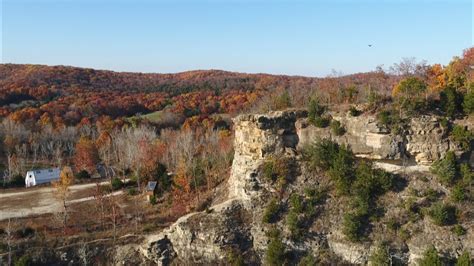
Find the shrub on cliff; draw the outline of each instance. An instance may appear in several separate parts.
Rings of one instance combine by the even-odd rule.
[[[471,266],[473,262],[470,257],[470,256],[469,252],[465,251],[457,258],[456,262],[456,266]]]
[[[461,236],[466,234],[466,229],[465,229],[460,225],[458,224],[456,225],[450,230],[458,236]]]
[[[393,264],[391,264],[391,260],[390,253],[388,248],[386,244],[381,244],[377,246],[377,247],[374,251],[369,258],[369,262],[370,261],[372,265],[381,266],[389,266]]]
[[[356,108],[357,107],[351,106],[349,110],[350,115],[354,117],[359,116],[361,113],[361,111]]]
[[[377,117],[378,122],[382,125],[388,127],[391,125],[392,121],[392,114],[390,111],[386,110],[379,112],[376,117]]]
[[[385,193],[392,188],[393,180],[392,175],[380,169],[373,168],[369,163],[365,162],[360,162],[356,169],[356,178],[354,182],[351,187],[353,195],[357,197],[365,197],[371,199],[376,197]]]
[[[457,167],[456,158],[454,152],[450,151],[448,151],[445,156],[445,157],[435,162],[430,169],[432,173],[436,174],[440,182],[445,185],[452,185],[454,182],[457,176]]]
[[[312,99],[309,104],[308,109],[308,119],[310,123],[317,127],[322,128],[326,127],[329,125],[330,119],[326,116],[324,116],[325,110],[326,112],[326,107],[321,105],[317,99]]]
[[[305,195],[303,196],[296,193],[292,194],[289,199],[289,211],[286,217],[286,225],[291,233],[291,237],[295,240],[299,240],[303,233],[305,228],[311,224],[317,212],[317,204],[319,204],[324,196],[324,193],[316,189],[310,188],[305,188]]]
[[[399,113],[393,110],[383,110],[378,113],[376,117],[378,122],[378,125],[383,126],[388,129],[393,133],[398,134],[403,131],[404,122],[400,117]]]
[[[272,199],[267,206],[264,212],[262,220],[265,223],[271,223],[275,222],[278,217],[278,213],[280,209],[280,206],[277,199]]]
[[[390,174],[380,169],[373,168],[371,164],[363,161],[357,162],[355,156],[348,147],[340,146],[336,143],[329,140],[322,140],[306,148],[304,154],[306,160],[308,160],[310,167],[324,170],[331,179],[337,192],[341,195],[345,195],[351,197],[351,202],[354,204],[353,211],[345,215],[343,221],[343,231],[349,240],[354,241],[361,241],[364,237],[369,219],[376,217],[377,212],[375,207],[369,207],[376,201],[377,197],[383,194],[393,187],[393,176]]]
[[[450,197],[452,201],[456,202],[460,202],[466,199],[467,198],[466,191],[463,184],[459,183],[452,188]]]
[[[290,95],[288,91],[289,90],[284,90],[283,92],[274,99],[274,104],[275,110],[283,110],[292,106],[292,103]]]
[[[302,234],[302,222],[298,214],[295,210],[290,210],[290,211],[287,215],[286,220],[286,224],[291,234],[291,236],[294,240],[298,240]]]
[[[340,122],[336,120],[332,120],[330,124],[331,129],[334,135],[335,134],[337,136],[342,136],[346,132],[345,129]]]
[[[346,214],[345,214],[343,218],[342,231],[343,233],[350,241],[357,242],[362,240],[364,235],[364,227],[365,229],[364,221],[367,220],[367,217],[357,212],[351,212]]]
[[[289,201],[291,209],[297,213],[302,213],[304,210],[304,202],[302,197],[298,194],[295,193],[291,195]]]
[[[330,123],[330,118],[328,117],[323,116],[321,117],[316,117],[313,121],[313,125],[314,125],[319,128],[326,128]]]
[[[276,266],[279,265],[283,265],[285,264],[286,256],[286,247],[282,240],[281,235],[279,231],[275,229],[276,230],[272,230],[269,234],[270,241],[267,247],[267,250],[265,255],[265,259],[266,265]]]
[[[298,264],[298,266],[311,266],[318,265],[316,258],[311,254],[308,254],[302,258]]]
[[[460,173],[462,180],[463,184],[470,187],[474,181],[474,174],[469,164],[468,163],[464,163],[460,165]]]
[[[354,179],[354,167],[355,159],[353,154],[348,148],[344,147],[339,147],[338,152],[334,155],[332,160],[331,165],[327,173],[328,173],[329,177],[334,181],[337,191],[342,194],[348,194],[352,183]]]
[[[271,158],[265,161],[262,166],[261,171],[264,178],[265,179],[276,185],[280,192],[283,192],[287,185],[293,178],[297,167],[294,160],[292,158],[284,157],[277,158]]]
[[[421,266],[442,266],[443,264],[441,258],[438,254],[438,252],[435,247],[432,246],[425,251],[422,258],[418,260],[418,265]]]
[[[428,209],[428,214],[432,219],[434,223],[441,226],[454,224],[456,221],[456,209],[454,206],[438,202],[438,203],[433,204],[429,210]]]
[[[262,173],[265,179],[266,179],[273,182],[278,180],[281,179],[288,179],[290,174],[291,174],[291,167],[293,166],[293,162],[289,159],[285,157],[281,157],[283,158],[271,158],[267,160],[263,163],[262,169]]]
[[[474,139],[474,133],[462,126],[458,125],[454,125],[454,126],[451,132],[452,139],[461,145],[461,147],[464,151],[468,151],[471,147],[471,143]]]
[[[333,160],[337,155],[339,151],[339,145],[336,143],[328,139],[323,139],[315,142],[313,145],[307,146],[304,150],[304,155],[305,159],[309,162],[311,168],[315,169],[320,168],[323,170],[328,170],[332,164]]]
[[[242,254],[240,250],[236,249],[229,249],[227,252],[227,261],[228,265],[237,266],[242,266],[246,265]]]
[[[309,103],[308,110],[308,116],[310,120],[315,117],[319,117],[323,115],[323,114],[326,110],[326,107],[320,104],[318,99],[311,99]]]

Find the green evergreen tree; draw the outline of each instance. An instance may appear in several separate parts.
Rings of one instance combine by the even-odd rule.
[[[458,114],[462,112],[462,106],[461,106],[463,101],[462,96],[453,86],[448,86],[440,93],[440,97],[442,110],[446,113],[447,116],[453,118]]]
[[[265,261],[267,265],[276,266],[284,265],[286,257],[286,247],[282,240],[281,236],[279,231],[275,230],[277,232],[272,232],[270,237],[270,241],[268,245],[265,257]]]
[[[421,266],[442,266],[443,264],[440,256],[439,256],[437,251],[435,247],[431,246],[433,247],[428,248],[423,254],[423,256],[420,260],[419,258],[418,265]]]
[[[463,105],[463,109],[466,114],[470,114],[474,113],[474,83],[471,83],[470,87],[468,90],[468,91],[464,97]]]
[[[456,167],[457,167],[455,154],[451,151],[448,151],[445,156],[445,157],[437,161],[432,165],[431,170],[433,173],[437,175],[438,179],[441,183],[445,185],[449,185],[453,184],[457,176],[457,171]]]

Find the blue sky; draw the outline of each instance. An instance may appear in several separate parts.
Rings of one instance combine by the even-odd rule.
[[[346,74],[373,70],[378,65],[390,66],[404,57],[414,57],[426,60],[430,63],[448,63],[452,56],[461,54],[462,50],[473,45],[473,8],[471,0],[423,0],[370,0],[360,1],[338,0],[312,1],[286,0],[206,0],[166,0],[2,0],[2,63],[28,63],[54,65],[67,65],[136,72],[175,72],[199,69],[219,69],[243,72],[253,72],[314,76],[324,76],[330,73],[333,69]]]

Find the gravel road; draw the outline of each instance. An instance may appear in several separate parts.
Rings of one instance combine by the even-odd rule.
[[[39,215],[47,213],[53,213],[61,210],[61,206],[57,199],[54,196],[54,187],[43,187],[41,188],[33,188],[29,189],[25,188],[10,192],[0,193],[0,220],[4,220],[10,218],[16,218],[27,217],[33,215]],[[76,203],[95,199],[90,193],[80,193],[81,191],[92,190],[96,185],[96,183],[91,183],[87,184],[82,184],[74,185],[70,187],[72,198],[68,203]],[[122,191],[113,192],[113,195],[121,194]],[[110,181],[104,181],[99,184],[106,184]],[[74,197],[75,194],[80,195],[78,198]]]

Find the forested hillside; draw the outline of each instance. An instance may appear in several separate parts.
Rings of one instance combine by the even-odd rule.
[[[175,74],[158,74],[124,73],[61,66],[19,65],[0,65],[0,105],[0,115],[18,122],[34,122],[39,120],[41,125],[51,124],[55,127],[77,125],[84,118],[88,119],[82,123],[94,122],[98,120],[121,118],[139,113],[144,114],[162,110],[168,106],[167,110],[184,118],[195,116],[207,116],[214,113],[236,113],[248,108],[263,96],[288,91],[300,100],[306,98],[309,93],[317,90],[327,94],[331,101],[345,101],[343,94],[347,89],[353,94],[349,100],[355,101],[355,90],[365,90],[371,86],[374,91],[382,91],[386,94],[396,77],[381,72],[365,73],[341,77],[325,78],[313,78],[259,74],[245,74],[213,70],[207,71],[194,71]]]

